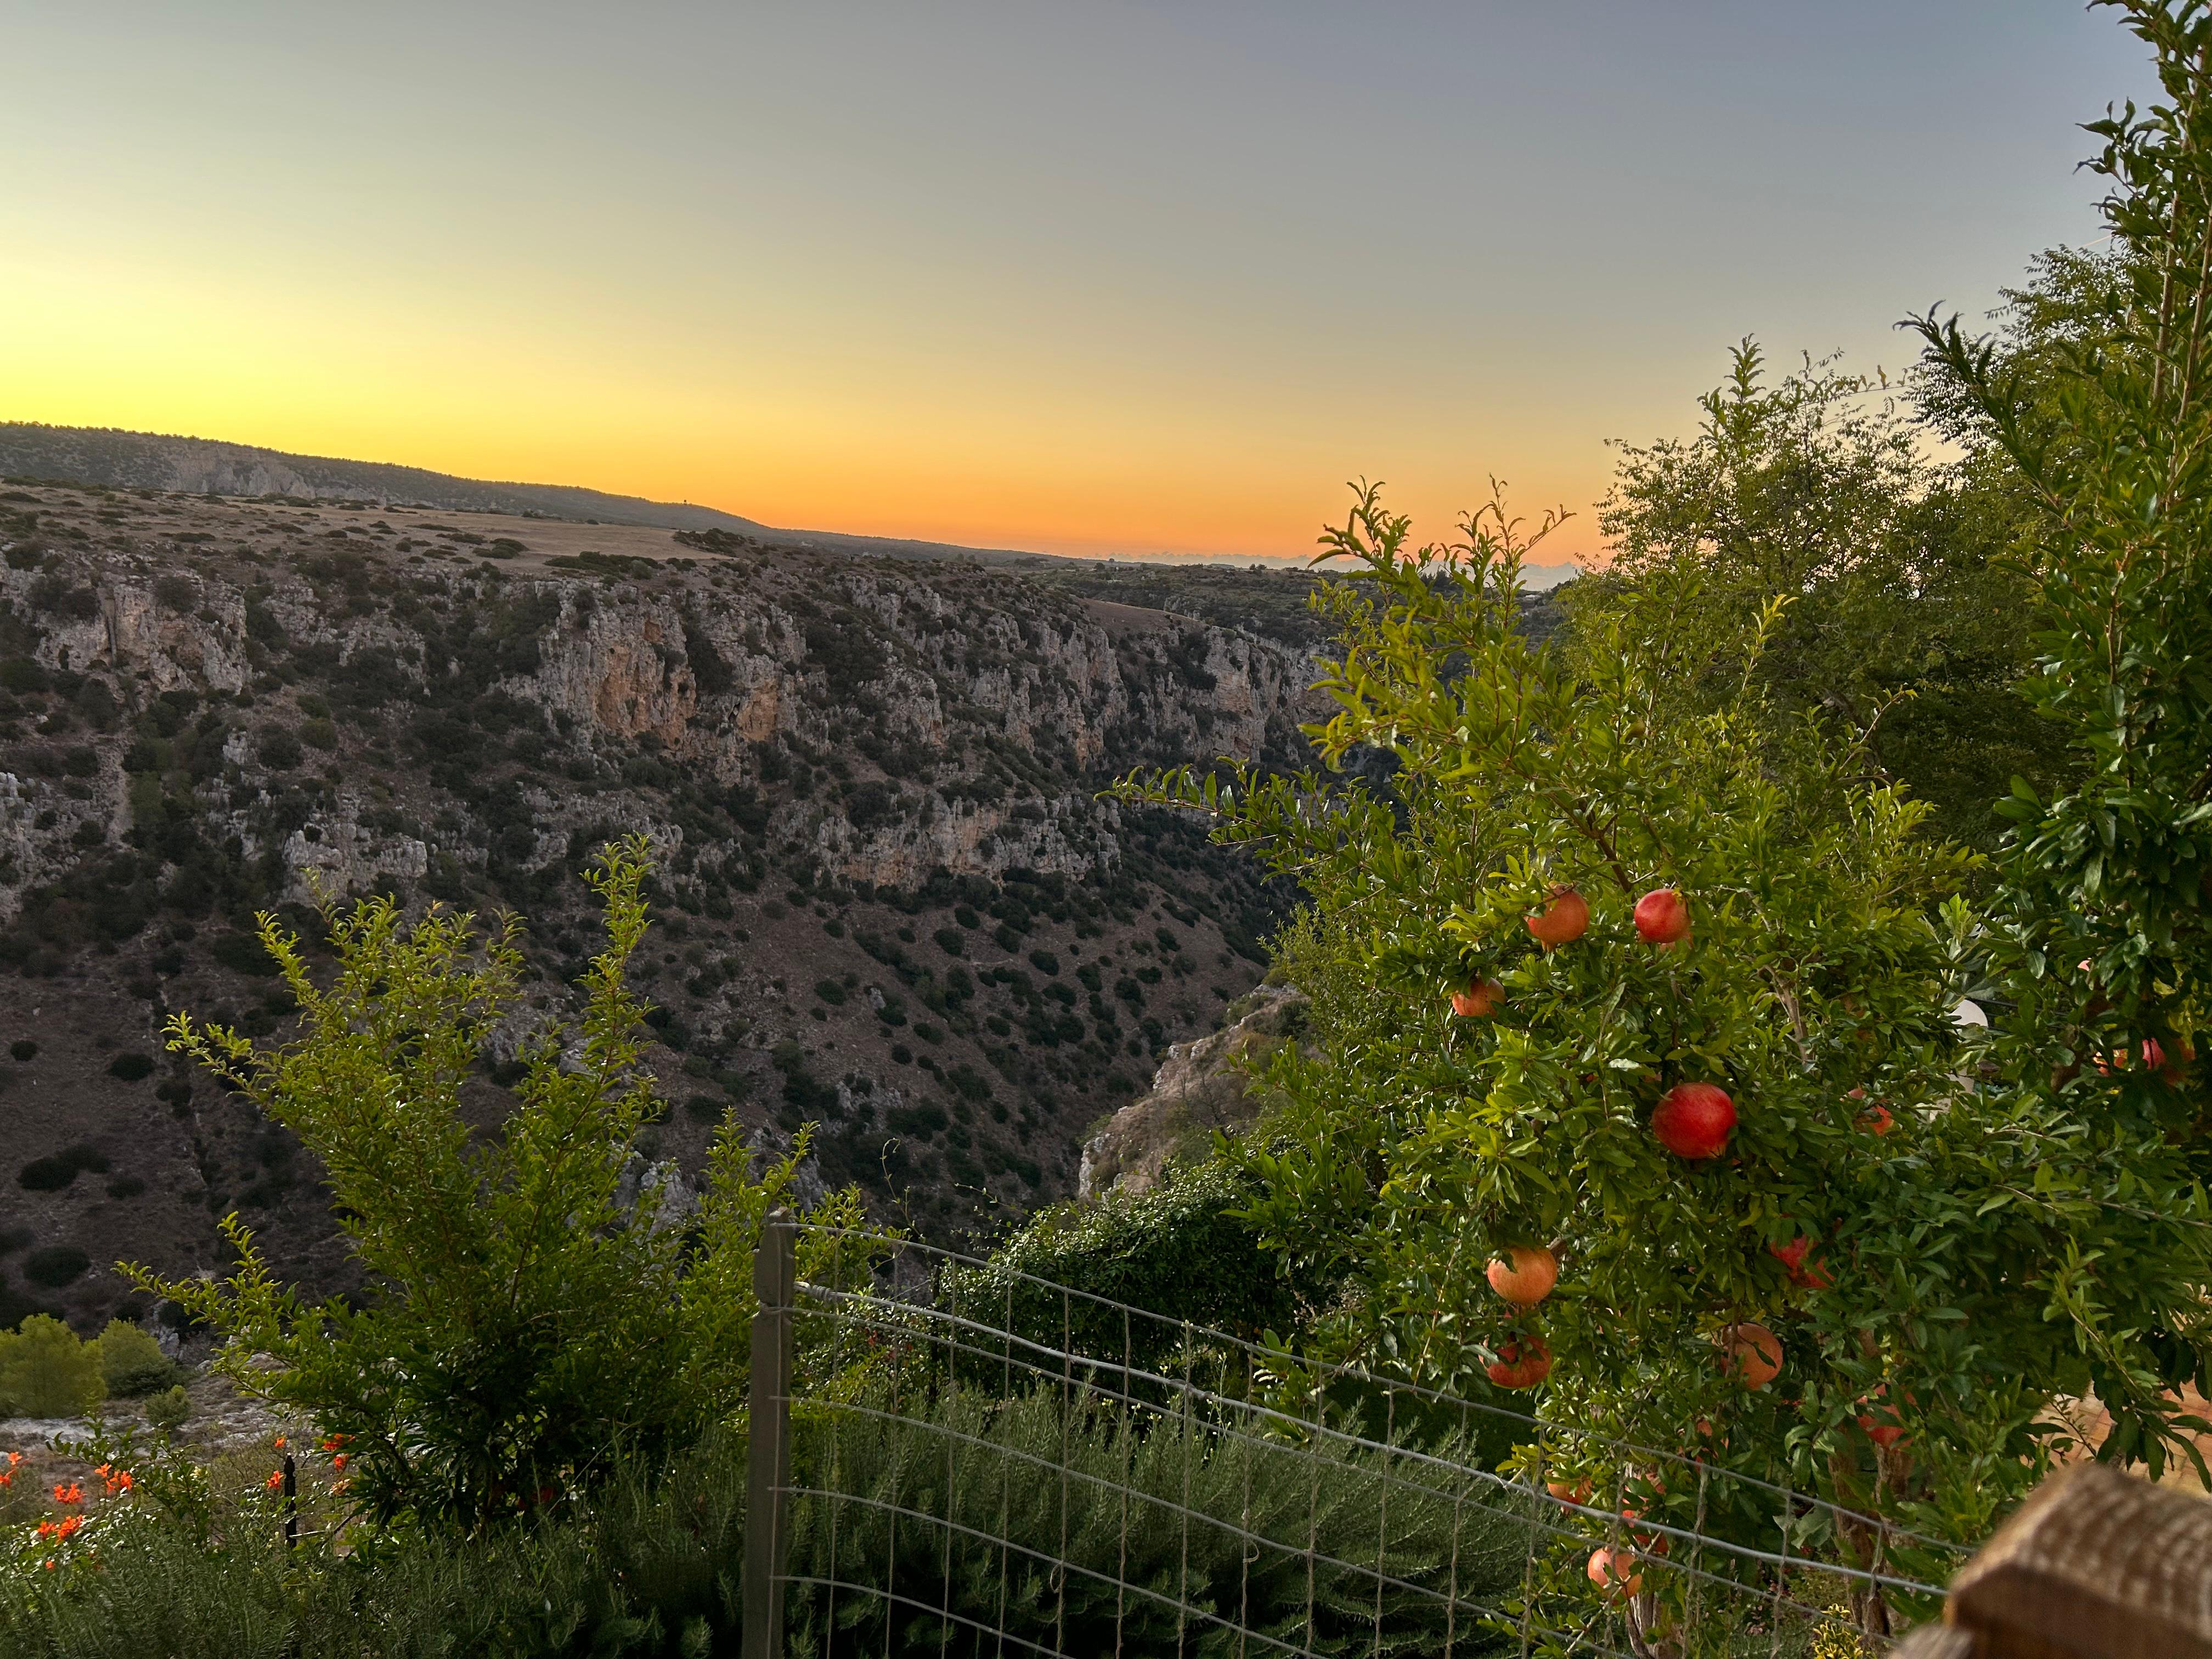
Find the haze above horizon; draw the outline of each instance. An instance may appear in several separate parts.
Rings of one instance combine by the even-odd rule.
[[[1521,513],[1563,503],[1579,514],[1539,557],[1589,559],[1613,440],[1684,432],[1735,338],[1896,370],[1910,359],[1894,320],[1939,300],[1978,314],[2041,248],[2097,234],[2081,122],[2152,87],[2138,42],[2075,0],[1778,0],[1582,5],[989,5],[281,7],[239,0],[207,7],[15,8],[1,138],[17,163],[0,209],[0,419],[125,428],[708,504],[772,524],[1071,553],[1304,554],[1352,475],[1378,476],[1431,535],[1504,477]]]

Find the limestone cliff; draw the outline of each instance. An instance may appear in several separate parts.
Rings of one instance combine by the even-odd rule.
[[[861,1181],[884,1206],[927,1231],[982,1226],[1073,1187],[1079,1126],[1134,1094],[1155,1056],[1211,1026],[1255,963],[1275,904],[1244,862],[1207,846],[1201,826],[1098,799],[1109,780],[1140,764],[1301,756],[1312,672],[1304,650],[1235,629],[1079,598],[973,565],[756,547],[702,554],[657,531],[465,514],[21,486],[0,489],[0,968],[25,984],[0,1037],[33,1054],[0,1065],[0,1170],[67,1153],[82,1172],[26,1193],[21,1243],[145,1255],[175,1268],[218,1258],[213,1218],[237,1207],[311,1277],[331,1261],[313,1177],[282,1133],[161,1057],[156,1028],[178,1007],[278,1036],[291,1012],[243,930],[258,908],[312,932],[309,898],[371,891],[529,917],[536,1006],[556,1003],[592,946],[578,867],[611,835],[642,829],[655,843],[658,931],[641,962],[672,1113],[650,1156],[693,1169],[724,1112],[774,1142],[814,1121],[823,1179]],[[49,1297],[88,1316],[120,1292],[94,1270],[53,1287],[0,1279],[0,1310]],[[489,1054],[475,1110],[495,1123],[511,1044]]]
[[[1206,1036],[1170,1046],[1146,1096],[1115,1112],[1083,1146],[1078,1180],[1079,1198],[1097,1197],[1115,1188],[1137,1194],[1153,1185],[1170,1162],[1205,1156],[1215,1133],[1240,1132],[1257,1119],[1263,1102],[1255,1086],[1256,1074],[1271,1054],[1303,1032],[1310,1005],[1304,995],[1287,987],[1263,987],[1227,1010],[1231,1018],[1223,1029]]]

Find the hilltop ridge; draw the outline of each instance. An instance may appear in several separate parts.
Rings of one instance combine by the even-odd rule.
[[[971,557],[987,562],[1028,556],[1012,550],[980,549],[913,539],[777,528],[703,505],[657,501],[575,486],[476,480],[406,465],[304,455],[205,438],[19,422],[0,422],[0,477],[117,489],[143,489],[227,497],[268,497],[512,515],[601,525],[731,532],[767,544],[927,557]]]

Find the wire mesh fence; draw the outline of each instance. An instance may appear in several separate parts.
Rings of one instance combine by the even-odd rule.
[[[785,1656],[1182,1656],[1359,1655],[1838,1656],[1876,1651],[1879,1632],[1932,1616],[1961,1550],[1698,1459],[1645,1448],[1343,1366],[1316,1365],[1235,1334],[1191,1325],[908,1239],[798,1225],[781,1214],[766,1229],[761,1258],[745,1608],[747,1659]]]

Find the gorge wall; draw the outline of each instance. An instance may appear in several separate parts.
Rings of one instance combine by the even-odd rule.
[[[1296,643],[1073,594],[962,561],[896,560],[622,526],[354,505],[17,485],[0,490],[0,975],[16,988],[0,1018],[0,1325],[43,1304],[88,1322],[122,1300],[117,1255],[188,1271],[224,1261],[215,1221],[235,1209],[259,1231],[283,1269],[316,1284],[344,1277],[313,1169],[288,1135],[162,1052],[160,1024],[179,1008],[278,1040],[293,1012],[249,932],[258,908],[313,936],[314,897],[372,892],[529,919],[530,1007],[489,1048],[468,1106],[488,1130],[502,1113],[516,1042],[564,998],[592,946],[592,912],[575,873],[601,842],[634,829],[653,839],[657,927],[637,966],[655,1008],[653,1064],[672,1109],[647,1151],[694,1169],[725,1111],[773,1146],[814,1121],[822,1178],[862,1182],[883,1212],[941,1235],[987,1230],[1073,1188],[1084,1131],[1137,1093],[1167,1045],[1202,1034],[1252,981],[1279,899],[1189,821],[1100,801],[1097,792],[1129,768],[1230,757],[1297,762],[1311,662]]]

